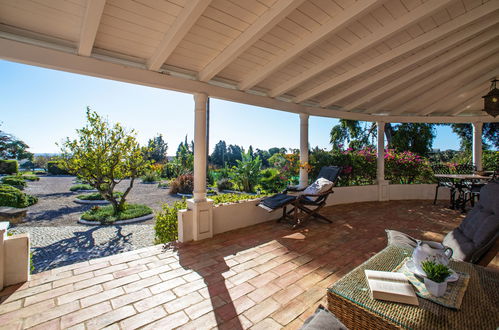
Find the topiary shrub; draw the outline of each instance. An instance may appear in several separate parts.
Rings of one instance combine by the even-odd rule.
[[[70,191],[75,191],[88,190],[94,190],[94,189],[91,185],[87,184],[76,184],[70,187]]]
[[[92,193],[79,195],[75,198],[82,200],[98,201],[105,200],[105,198],[98,192],[94,192],[96,193]],[[118,198],[124,195],[123,194],[122,192],[115,192],[113,193],[114,197]]]
[[[18,173],[19,168],[17,160],[0,160],[0,174],[13,174]]]
[[[96,206],[87,211],[82,214],[81,218],[88,221],[92,221],[99,222],[102,224],[111,224],[115,222],[115,221],[132,219],[148,215],[153,213],[152,209],[146,205],[138,204],[131,204],[125,203],[123,211],[117,214],[114,214],[114,210],[112,205],[102,206]]]
[[[184,194],[191,194],[193,193],[194,183],[194,178],[192,174],[183,174],[185,175],[181,175],[175,179],[173,179],[170,183],[170,194],[175,194],[179,193]]]
[[[12,186],[18,189],[23,190],[27,185],[25,180],[20,176],[7,176],[2,178],[2,183],[8,185]]]
[[[23,176],[19,176],[23,179],[27,181],[38,181],[41,179],[38,176],[34,175],[21,175]]]
[[[34,204],[39,200],[35,197],[24,193],[18,189],[12,186],[4,184],[0,184],[0,206],[5,206],[19,208],[24,208]]]
[[[47,164],[48,173],[54,175],[68,175],[69,173],[68,171],[61,167],[61,165],[59,161],[49,161]]]

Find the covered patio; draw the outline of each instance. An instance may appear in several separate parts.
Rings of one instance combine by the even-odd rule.
[[[164,251],[158,246],[61,268],[32,276],[31,282],[6,288],[1,294],[0,327],[23,328],[38,326],[42,328],[135,328],[148,325],[152,328],[184,327],[269,328],[297,328],[325,296],[325,289],[350,270],[386,245],[384,228],[398,229],[418,237],[438,240],[462,219],[461,214],[446,208],[447,204],[431,205],[435,185],[390,185],[384,173],[384,123],[473,123],[473,165],[482,170],[482,124],[499,120],[485,113],[481,96],[488,92],[490,81],[499,75],[498,36],[499,2],[467,0],[252,0],[244,1],[216,0],[138,0],[134,1],[92,0],[57,0],[45,2],[24,1],[0,1],[0,59],[86,75],[193,94],[195,115],[194,196],[178,217],[180,243],[176,251]],[[324,209],[334,224],[328,225],[315,223],[296,231],[270,221],[276,218],[248,202],[236,206],[214,207],[206,194],[207,117],[210,97],[293,113],[300,117],[300,126],[295,128],[300,150],[300,164],[308,163],[309,116],[317,116],[377,122],[377,179],[375,185],[337,188],[332,203],[337,205]],[[300,169],[300,186],[306,186],[309,181],[307,170]]]
[[[331,226],[313,221],[306,229],[292,231],[286,226],[272,221],[217,235],[211,239],[181,244],[165,251],[161,245],[76,264],[33,275],[30,282],[7,288],[0,293],[0,329],[34,328],[38,329],[95,328],[130,329],[141,327],[148,329],[207,329],[217,327],[223,329],[298,329],[319,303],[325,304],[326,289],[348,272],[386,246],[385,228],[402,230],[416,237],[440,241],[446,233],[459,224],[463,217],[458,211],[448,209],[443,202],[433,206],[430,201],[423,203],[416,201],[399,201],[395,202],[372,202],[340,205],[326,208],[323,213],[335,221]]]

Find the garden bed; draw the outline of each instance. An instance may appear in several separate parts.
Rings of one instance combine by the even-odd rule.
[[[90,210],[83,213],[78,222],[87,225],[114,225],[134,223],[149,220],[154,217],[152,209],[145,205],[137,204],[127,204],[124,211],[115,216],[113,213],[113,207],[109,205],[102,207],[95,207]]]

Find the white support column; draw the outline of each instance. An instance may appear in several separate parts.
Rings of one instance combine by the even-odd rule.
[[[308,124],[309,116],[308,114],[301,113],[300,116],[300,164],[302,165],[309,162],[309,152],[308,148],[309,142],[308,140],[309,136],[309,128]],[[308,172],[306,168],[301,167],[300,170],[299,186],[302,188],[308,186]]]
[[[384,149],[385,145],[384,140],[385,126],[385,122],[377,122],[377,179],[376,179],[378,186],[378,201],[385,201],[389,200],[389,190],[388,181],[385,180],[385,166],[384,159],[385,153]]]
[[[194,95],[195,105],[195,122],[194,145],[194,184],[193,199],[189,199],[187,202],[188,209],[193,211],[192,224],[192,236],[194,240],[198,240],[213,237],[212,201],[206,199],[206,168],[207,160],[206,156],[207,150],[206,143],[207,139],[206,135],[207,131],[207,107],[208,95],[203,93],[197,93]],[[182,237],[186,237],[185,233]],[[179,232],[179,237],[181,236]]]
[[[476,167],[477,171],[481,171],[483,169],[482,164],[482,135],[483,123],[481,122],[474,122],[473,124],[472,122],[473,128],[473,138],[472,142],[473,154],[473,163]]]

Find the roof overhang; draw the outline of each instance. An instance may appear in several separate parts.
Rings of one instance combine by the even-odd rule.
[[[203,33],[197,25],[214,18],[213,10],[222,6],[217,1],[199,0],[188,1],[170,13],[172,21],[149,56],[138,57],[132,46],[117,53],[112,40],[107,34],[112,32],[111,25],[121,23],[117,19],[105,21],[118,13],[115,2],[108,6],[103,0],[81,1],[80,29],[77,36],[64,35],[63,24],[56,23],[47,30],[33,22],[29,28],[23,24],[28,17],[29,2],[20,1],[20,13],[16,15],[0,6],[0,58],[31,65],[187,93],[205,93],[215,98],[284,111],[319,116],[369,121],[447,123],[486,122],[499,121],[480,110],[482,103],[481,95],[487,92],[489,80],[499,74],[499,2],[492,1],[476,6],[467,5],[467,0],[459,1],[463,7],[460,12],[453,1],[443,0],[429,1],[423,4],[415,0],[411,8],[394,6],[391,11],[400,11],[401,19],[385,18],[382,14],[388,10],[384,0],[360,0],[344,9],[319,8],[315,1],[278,1],[266,9],[260,7],[260,16],[254,15],[253,23],[244,25],[237,37],[226,38],[225,45],[205,58],[177,57],[176,52],[182,53],[184,43],[195,46],[216,45],[216,41],[195,39],[190,33]],[[296,22],[298,15],[313,7],[330,14],[333,19],[324,18],[307,36],[290,44],[286,52],[268,55],[268,61],[239,76],[237,72],[246,70],[241,59],[255,53],[255,45],[270,53],[273,45],[263,42],[274,33],[281,23],[291,17]],[[289,70],[301,60],[313,57],[314,47],[322,47],[339,37],[346,38],[346,31],[360,31],[358,24],[369,27],[369,18],[378,16],[380,21],[385,20],[381,27],[374,27],[360,41],[345,45],[337,52],[294,74]],[[387,45],[393,45],[389,52],[381,50]],[[381,54],[375,56],[369,54],[376,51]],[[432,27],[429,22],[441,23]],[[231,25],[238,26],[235,18]],[[76,16],[79,9],[72,8]],[[302,26],[308,22],[303,18]],[[246,12],[240,7],[241,15]],[[142,22],[136,22],[138,29]]]

